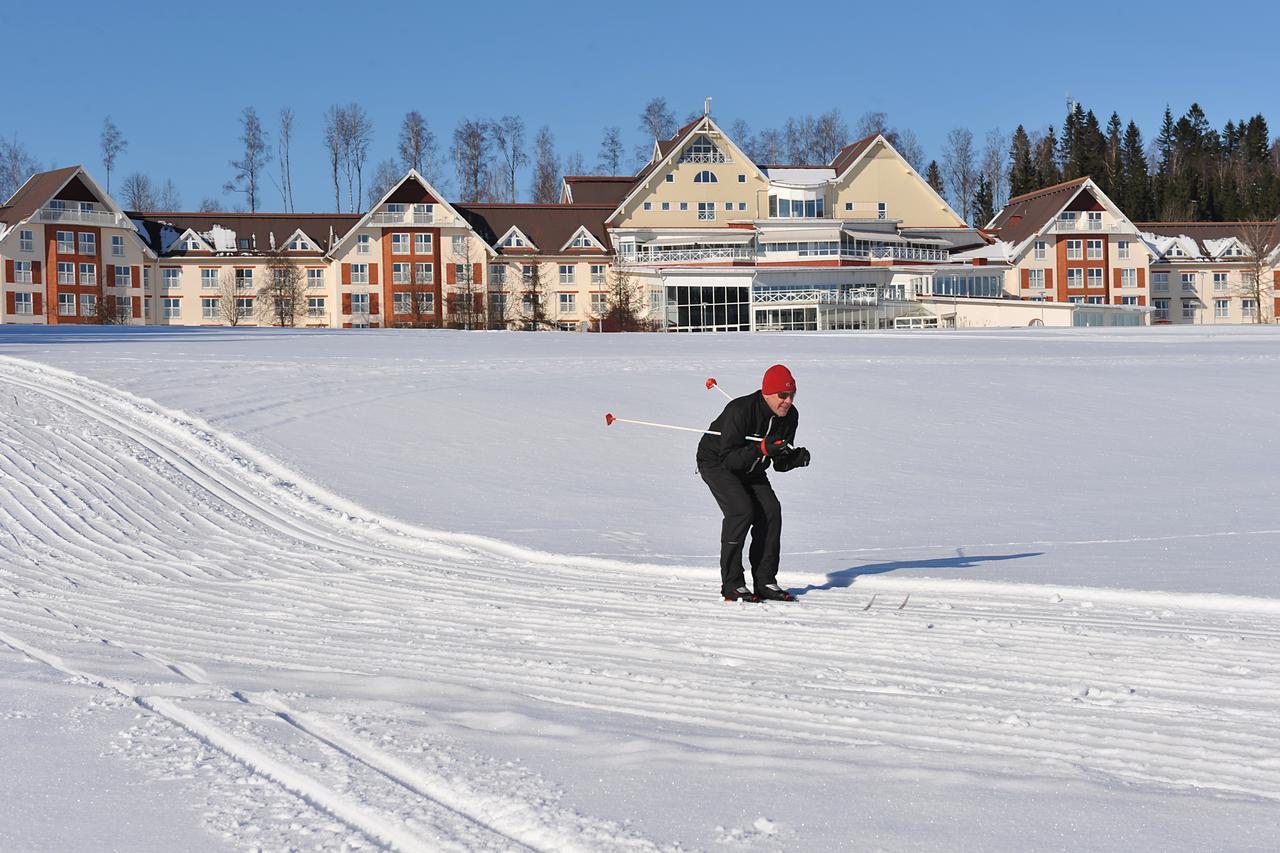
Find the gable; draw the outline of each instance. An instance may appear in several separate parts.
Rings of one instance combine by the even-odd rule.
[[[839,218],[875,218],[876,204],[886,204],[886,218],[901,220],[903,227],[962,227],[966,224],[887,142],[879,138],[835,181],[833,215]],[[871,211],[871,216],[864,215],[861,211]],[[848,205],[854,205],[849,212]]]

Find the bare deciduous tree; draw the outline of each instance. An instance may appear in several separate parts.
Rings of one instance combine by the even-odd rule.
[[[477,280],[473,258],[471,239],[466,239],[462,255],[454,255],[455,270],[452,291],[447,295],[449,319],[456,328],[470,330],[484,327],[484,294],[481,282]]]
[[[654,141],[668,138],[673,135],[677,128],[674,114],[668,106],[665,98],[657,97],[646,104],[641,113],[639,127],[643,140],[636,149],[637,161],[641,163],[648,162],[651,155]]]
[[[451,152],[458,181],[458,191],[463,202],[473,203],[487,200],[491,183],[489,162],[491,141],[487,122],[468,119],[460,123],[454,132]]]
[[[106,191],[110,194],[111,176],[116,162],[120,154],[127,149],[127,142],[109,115],[104,120],[100,141],[103,163],[106,175]]]
[[[158,197],[151,180],[148,176],[138,172],[132,172],[123,179],[120,189],[120,195],[126,209],[136,211],[151,211],[159,209]]]
[[[182,206],[181,198],[176,186],[171,178],[166,178],[164,182],[161,186],[156,197],[157,209],[165,211],[176,211],[181,210]]]
[[[393,159],[387,158],[380,162],[373,173],[368,193],[368,206],[371,207],[389,191],[393,188],[402,176],[398,163]]]
[[[544,125],[539,131],[536,138],[531,193],[533,203],[555,203],[559,198],[561,182],[561,176],[559,160],[554,147],[554,140],[549,127]]]
[[[346,107],[346,119],[343,125],[345,132],[343,138],[343,166],[347,181],[349,208],[354,212],[363,197],[363,174],[372,139],[373,123],[364,108],[354,103]]]
[[[206,197],[201,200],[198,211],[202,213],[206,213],[223,212],[223,207],[219,201],[211,197]]]
[[[252,290],[242,286],[233,269],[227,269],[220,275],[218,293],[218,315],[223,324],[230,326],[236,326],[252,316]]]
[[[335,105],[329,107],[325,114],[324,139],[330,173],[335,193],[335,212],[342,213],[339,175],[342,158],[345,118],[345,109],[339,106]]]
[[[574,151],[566,157],[564,168],[564,175],[582,175],[586,174],[586,169],[584,157],[580,151]]]
[[[234,192],[244,194],[250,212],[256,212],[261,199],[259,187],[265,165],[272,157],[267,145],[267,136],[253,106],[245,108],[241,115],[242,133],[240,138],[244,146],[241,159],[229,161],[236,173],[232,180],[224,184],[224,192]]]
[[[280,190],[284,209],[288,212],[294,212],[294,204],[292,192],[291,161],[291,144],[294,122],[294,114],[291,108],[285,107],[280,110],[279,123],[278,160],[280,167]]]
[[[281,244],[267,251],[266,280],[257,292],[256,307],[262,320],[272,325],[284,327],[296,326],[298,320],[305,316],[307,303],[304,272]]]
[[[0,138],[0,200],[8,200],[32,174],[38,171],[40,167],[37,162],[20,142],[16,135],[10,140]]]
[[[519,116],[505,115],[490,124],[489,130],[500,157],[501,168],[499,193],[511,203],[517,202],[517,177],[519,169],[528,162],[524,139],[525,131],[524,121]]]
[[[1280,251],[1280,220],[1243,222],[1237,226],[1236,235],[1247,254],[1244,259],[1239,294],[1243,300],[1252,300],[1254,308],[1252,320],[1256,323],[1267,323],[1275,319],[1271,310],[1274,304],[1273,300],[1276,294],[1272,284],[1277,256]]]
[[[972,206],[972,202],[978,174],[974,161],[973,136],[972,132],[965,128],[956,128],[949,132],[943,150],[942,173],[953,207],[957,209],[965,221],[969,222]]]
[[[616,126],[605,127],[600,149],[600,155],[598,168],[601,173],[607,175],[616,175],[620,173],[623,151],[620,128]]]
[[[1009,136],[1001,132],[998,127],[986,133],[985,147],[982,159],[981,171],[988,183],[994,210],[998,211],[1004,207],[1008,199],[1008,163],[1007,158],[1011,143]]]

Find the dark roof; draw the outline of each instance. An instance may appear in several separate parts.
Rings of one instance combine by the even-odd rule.
[[[236,250],[235,254],[262,254],[270,249],[272,235],[278,247],[282,245],[299,229],[319,247],[317,256],[331,249],[361,218],[360,214],[210,213],[167,212],[126,212],[139,227],[144,239],[157,254],[161,254],[164,247],[163,231],[167,226],[177,232],[174,237],[190,229],[200,234],[207,234],[216,225],[236,233],[237,245],[241,239],[248,239],[250,248]],[[186,252],[176,249],[162,254],[169,257],[183,256]]]
[[[658,156],[645,165],[637,174],[633,180],[633,184],[638,183],[656,168],[657,164],[669,154],[679,141],[707,117],[699,116],[675,132],[673,136],[665,140],[657,140]]]
[[[881,135],[877,132],[854,142],[846,146],[833,159],[831,165],[838,177]]]
[[[1082,177],[1012,198],[991,223],[990,230],[996,233],[999,239],[1017,244],[1037,233],[1063,208],[1077,191],[1090,178]]]
[[[579,228],[584,226],[608,252],[613,252],[605,225],[605,218],[615,209],[615,205],[551,204],[458,204],[453,207],[472,227],[478,235],[501,253],[518,254],[520,250],[502,249],[496,243],[514,226],[536,245],[540,254],[557,254]],[[599,256],[598,250],[568,250],[565,254],[581,253]]]
[[[19,188],[0,210],[0,223],[12,226],[34,214],[52,198],[58,191],[81,167],[79,165],[34,174]]]
[[[615,208],[623,200],[637,178],[626,176],[568,176],[563,179],[570,190],[572,203],[590,205],[611,205]]]

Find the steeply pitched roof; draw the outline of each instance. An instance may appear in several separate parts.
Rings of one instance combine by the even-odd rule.
[[[847,169],[878,137],[880,133],[874,133],[846,146],[833,159],[831,165],[837,176],[842,175]]]
[[[615,208],[621,202],[635,182],[636,178],[625,176],[566,176],[564,180],[571,194],[571,204],[608,205]]]
[[[206,213],[166,212],[130,212],[129,215],[150,247],[158,254],[171,257],[179,257],[186,253],[176,247],[171,251],[166,251],[179,236],[189,229],[201,235],[210,235],[208,241],[216,250],[238,255],[262,254],[270,250],[273,238],[279,248],[297,231],[301,230],[321,251],[312,253],[317,256],[327,251],[362,218],[357,214]],[[240,248],[239,240],[249,240],[248,249]],[[302,257],[308,253],[296,253]]]
[[[558,254],[580,227],[585,227],[607,252],[613,252],[605,226],[605,217],[614,210],[614,205],[552,204],[459,204],[454,207],[484,240],[504,254],[520,254],[519,250],[514,251],[497,247],[496,242],[514,226],[529,238],[538,248],[540,254]],[[586,254],[600,256],[599,250],[572,250]]]
[[[82,168],[78,165],[34,174],[19,188],[0,210],[0,224],[12,226],[32,215],[48,202],[69,179]]]
[[[1214,257],[1222,247],[1222,241],[1235,238],[1247,243],[1248,230],[1260,227],[1269,227],[1269,236],[1264,237],[1273,249],[1280,241],[1280,221],[1261,222],[1257,221],[1229,221],[1225,222],[1152,222],[1134,223],[1135,227],[1145,234],[1168,238],[1188,238],[1194,242],[1200,256],[1206,259]],[[1156,246],[1162,253],[1168,251],[1169,245]]]
[[[1017,245],[1042,230],[1090,178],[1083,177],[1011,198],[992,222],[989,229],[997,234],[998,238]]]

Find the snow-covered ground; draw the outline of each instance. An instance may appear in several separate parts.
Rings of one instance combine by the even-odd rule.
[[[1280,580],[1277,576],[1280,328],[673,336],[4,327],[0,339],[0,848],[332,848],[378,844],[407,849],[1078,849],[1276,849],[1280,833]],[[725,402],[704,380],[744,394],[775,360],[793,368],[810,468],[773,477],[786,515],[782,583],[801,594],[796,605],[725,605],[717,596],[718,511],[693,471],[694,434],[604,423],[604,413],[702,428]]]

